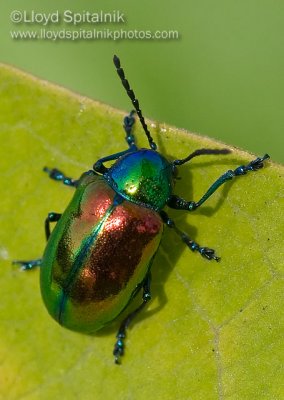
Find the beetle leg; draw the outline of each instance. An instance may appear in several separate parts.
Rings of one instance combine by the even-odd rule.
[[[270,157],[266,153],[263,157],[255,159],[245,166],[244,165],[240,166],[234,170],[229,170],[216,180],[198,202],[191,201],[187,201],[175,195],[171,195],[167,203],[168,206],[175,209],[185,210],[192,211],[199,207],[202,204],[222,185],[226,182],[237,176],[241,176],[245,174],[250,171],[255,171],[263,167],[263,162]]]
[[[137,148],[135,144],[132,144],[128,149],[121,152],[116,153],[109,156],[107,156],[98,160],[93,166],[94,171],[98,173],[103,174],[107,172],[108,170],[109,169],[102,164],[108,161],[112,161],[115,160],[128,153],[130,153],[137,150]]]
[[[65,185],[70,186],[77,187],[79,180],[76,180],[72,178],[65,176],[64,173],[57,169],[56,168],[50,169],[48,167],[44,167],[42,171],[47,172],[50,178],[57,181],[62,181]]]
[[[57,222],[60,218],[62,214],[52,212],[50,213],[49,213],[45,221],[45,230],[46,238],[48,241],[50,234],[50,222]],[[41,265],[42,259],[35,259],[37,260],[24,261],[20,260],[16,260],[11,263],[16,264],[17,264],[21,265],[21,269],[24,270],[29,270],[33,268]]]
[[[36,260],[25,261],[19,260],[15,260],[11,263],[13,264],[17,264],[20,265],[22,270],[30,270],[36,267],[41,265],[42,259],[34,259]]]
[[[93,165],[93,168],[95,172],[102,174],[106,173],[109,169],[102,164],[106,162],[115,160],[127,153],[132,152],[137,150],[137,146],[135,144],[135,140],[134,136],[132,132],[133,126],[135,122],[135,117],[134,119],[135,111],[133,110],[124,118],[124,122],[123,125],[126,135],[125,139],[128,144],[129,148],[128,149],[100,159]]]
[[[45,221],[45,228],[46,240],[48,240],[50,236],[50,222],[57,222],[60,218],[62,214],[51,212],[49,212],[47,217]]]
[[[125,318],[122,322],[116,336],[117,340],[114,347],[113,354],[115,357],[115,363],[120,365],[120,358],[124,353],[124,341],[126,337],[126,330],[131,322],[135,317],[145,306],[151,298],[150,284],[151,282],[151,275],[149,271],[143,283],[143,291],[142,302],[139,307],[138,307]]]
[[[214,250],[210,248],[206,247],[202,247],[197,243],[191,239],[188,235],[176,227],[175,223],[164,211],[160,211],[160,215],[164,222],[169,228],[173,228],[174,230],[185,244],[188,246],[191,251],[198,251],[202,257],[203,257],[209,260],[213,259],[216,261],[220,261],[220,257],[217,257]]]
[[[37,260],[24,261],[20,260],[16,260],[11,263],[16,264],[17,264],[21,265],[21,269],[24,270],[29,270],[41,265],[42,259],[35,259]],[[50,234],[50,222],[57,222],[60,218],[62,214],[52,212],[50,213],[49,213],[45,221],[45,230],[46,238],[48,241]]]

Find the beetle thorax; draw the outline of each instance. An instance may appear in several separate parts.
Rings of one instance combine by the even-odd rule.
[[[156,151],[145,149],[140,150],[127,154],[119,158],[113,166],[108,171],[105,175],[105,177],[116,192],[128,200],[141,205],[158,210],[162,209],[166,203],[172,191],[173,184],[172,171],[172,164],[168,162],[165,158]]]

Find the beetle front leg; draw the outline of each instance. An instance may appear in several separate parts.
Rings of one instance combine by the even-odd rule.
[[[215,259],[213,260],[217,261],[220,261],[220,257],[217,257],[214,250],[210,248],[206,247],[202,247],[197,243],[190,238],[187,234],[176,227],[175,223],[164,211],[160,211],[160,215],[165,224],[170,228],[173,228],[174,230],[185,244],[189,247],[190,250],[194,252],[195,251],[199,252],[201,256],[209,260]]]
[[[113,354],[115,357],[115,363],[120,365],[120,359],[122,355],[123,357],[124,351],[124,343],[126,336],[126,330],[131,322],[135,317],[145,306],[151,299],[150,285],[151,281],[151,275],[149,271],[143,283],[143,294],[142,299],[143,301],[138,308],[137,308],[126,317],[121,324],[116,336],[117,340],[114,347]]]
[[[134,114],[135,116],[135,110],[133,110],[124,118],[124,122],[123,127],[125,131],[126,135],[125,139],[131,149],[133,150],[137,149],[136,145],[135,144],[135,140],[134,136],[132,132],[135,121]]]
[[[129,148],[128,149],[121,152],[116,153],[106,157],[99,159],[93,166],[94,171],[101,174],[105,174],[108,170],[108,168],[103,165],[104,163],[109,161],[113,161],[126,154],[137,150],[137,146],[135,144],[135,140],[134,136],[132,132],[134,123],[135,123],[135,117],[134,119],[135,112],[133,109],[124,119],[123,125],[126,135],[125,139],[128,144]]]
[[[57,222],[60,218],[62,214],[51,212],[50,212],[47,217],[45,221],[45,228],[46,240],[48,240],[50,236],[51,232],[50,231],[50,223],[53,222]]]
[[[50,178],[57,181],[62,181],[63,183],[64,184],[68,186],[77,187],[79,180],[76,180],[72,178],[68,177],[62,172],[59,170],[55,168],[51,169],[47,167],[44,167],[42,171],[47,172]]]
[[[199,207],[202,204],[222,185],[226,182],[237,176],[241,176],[246,174],[246,173],[251,171],[255,171],[263,167],[263,162],[270,157],[266,154],[262,157],[254,160],[244,167],[244,165],[240,166],[234,170],[229,170],[216,180],[198,202],[191,201],[187,201],[175,195],[170,196],[169,201],[168,199],[167,205],[172,208],[176,209],[192,211]]]
[[[100,174],[105,174],[108,170],[108,168],[103,165],[104,163],[109,161],[113,161],[128,153],[138,150],[135,144],[132,144],[128,149],[121,152],[116,153],[109,156],[107,156],[98,160],[93,166],[94,171]]]

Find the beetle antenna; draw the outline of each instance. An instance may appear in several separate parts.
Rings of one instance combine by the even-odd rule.
[[[148,139],[149,144],[152,150],[156,150],[157,149],[157,145],[156,144],[153,140],[149,131],[141,110],[139,106],[139,103],[135,96],[135,92],[131,89],[128,81],[125,77],[125,75],[124,71],[121,67],[120,60],[116,55],[114,55],[113,60],[115,66],[118,74],[125,89],[134,106],[138,116],[146,135]]]
[[[173,161],[173,164],[176,165],[181,165],[189,161],[193,158],[197,156],[204,155],[218,155],[223,154],[225,155],[231,153],[231,150],[229,149],[224,148],[222,149],[200,149],[195,151],[185,158],[183,159],[178,159]]]

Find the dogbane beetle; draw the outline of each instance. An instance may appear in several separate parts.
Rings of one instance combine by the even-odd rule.
[[[56,168],[43,168],[50,178],[76,188],[73,198],[63,214],[50,212],[45,221],[45,229],[47,244],[43,258],[30,261],[13,261],[27,270],[40,265],[40,286],[43,300],[50,315],[61,325],[72,330],[88,333],[97,331],[118,317],[138,293],[142,291],[142,303],[123,320],[118,331],[113,352],[116,363],[120,363],[120,359],[123,354],[127,327],[134,318],[145,306],[151,298],[150,285],[152,261],[157,251],[163,231],[163,225],[173,229],[180,238],[193,252],[197,252],[206,259],[220,261],[213,249],[201,246],[176,226],[174,222],[163,209],[166,205],[173,209],[193,211],[203,204],[218,188],[233,177],[245,175],[248,171],[255,171],[263,167],[263,161],[269,158],[267,154],[235,169],[227,171],[213,183],[198,202],[188,201],[174,194],[174,183],[177,176],[177,168],[197,156],[227,154],[231,151],[227,149],[197,149],[185,158],[170,161],[160,154],[145,121],[137,99],[126,78],[118,57],[114,56],[113,61],[120,79],[135,109],[124,120],[124,128],[128,149],[102,158],[93,164],[93,169],[85,173],[77,180],[68,177]],[[136,113],[149,142],[149,148],[138,149],[132,132]],[[53,222],[58,222],[51,233],[49,225]],[[108,168],[103,164],[113,160],[112,166]]]

